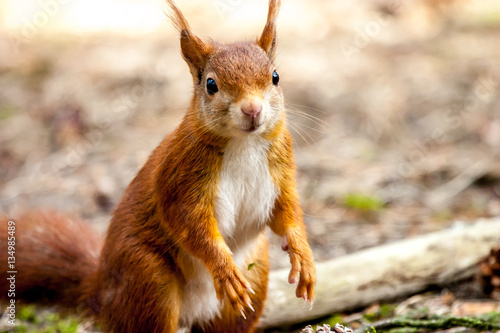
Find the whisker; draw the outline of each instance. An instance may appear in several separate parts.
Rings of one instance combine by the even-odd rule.
[[[328,112],[323,110],[319,109],[304,105],[299,104],[285,103],[288,105],[302,108],[307,109],[324,114],[325,115],[330,115],[332,114]]]
[[[294,114],[304,116],[304,117],[316,122],[319,126],[321,124],[326,126],[333,127],[332,125],[322,119],[309,114],[303,111],[291,106],[288,106],[289,109],[286,109],[292,114]]]
[[[289,109],[290,113],[300,116],[304,116],[303,117],[312,121],[318,125],[325,129],[324,126],[327,126],[340,134],[346,139],[352,142],[352,139],[350,138],[344,133],[341,130],[329,123],[328,123],[321,119],[308,114],[303,112],[303,111],[291,107],[291,109]]]
[[[299,116],[312,122],[323,130],[324,130],[324,133],[328,133],[329,130],[335,130],[336,128],[330,124],[319,122],[314,119],[307,117],[307,115],[298,113],[290,112],[292,116]],[[302,126],[306,126],[305,124]]]
[[[319,130],[319,129],[306,125],[302,123],[295,122],[293,123],[299,126],[304,127],[305,127],[311,130],[321,134],[325,135],[329,134],[325,131]],[[293,121],[290,119],[288,119],[288,121]]]
[[[312,145],[297,128],[294,127],[291,123],[287,122],[287,126],[291,128],[293,130],[301,137],[303,141],[309,145],[309,147],[312,147]]]
[[[271,111],[275,111],[269,114],[270,119],[275,120],[273,121],[278,121],[280,120],[280,116],[279,118],[278,114],[281,110],[279,108],[275,107],[270,107]],[[292,129],[300,135],[304,141],[304,142],[308,142],[302,134],[294,127]],[[287,119],[287,120],[285,124],[290,126],[291,128],[290,119]]]
[[[305,125],[294,122],[289,119],[288,120],[288,124],[291,125],[293,124],[298,129],[300,129],[301,126],[305,126]],[[311,140],[313,144],[316,144],[316,142],[312,136],[306,131],[305,130],[301,132],[303,133]],[[309,140],[308,141],[309,143]]]
[[[308,114],[300,110],[294,109],[289,109],[287,110],[291,113],[289,114],[300,116],[311,121],[320,127],[323,131],[317,129],[306,125],[301,123],[300,125],[306,127],[319,133],[326,134],[328,133],[327,128],[324,127],[327,126],[334,130],[338,130],[338,129],[321,119]]]

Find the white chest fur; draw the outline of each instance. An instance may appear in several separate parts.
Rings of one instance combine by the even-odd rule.
[[[263,229],[271,214],[277,195],[277,189],[270,176],[267,154],[270,142],[258,136],[251,136],[241,139],[233,139],[226,148],[220,173],[218,192],[215,208],[216,217],[220,231],[233,253],[241,251],[254,240]]]
[[[267,155],[269,144],[267,140],[256,136],[250,136],[242,139],[234,139],[230,141],[225,151],[219,177],[217,198],[215,204],[215,214],[220,232],[233,253],[233,258],[237,266],[243,269],[246,259],[253,248],[256,240],[270,218],[278,192],[270,174]],[[188,325],[193,321],[201,323],[209,321],[220,313],[219,304],[214,290],[212,277],[199,259],[193,259],[199,273],[187,284],[183,301],[183,314],[188,314],[189,320],[183,321]]]

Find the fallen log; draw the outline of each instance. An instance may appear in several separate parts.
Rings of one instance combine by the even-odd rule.
[[[270,273],[268,295],[264,312],[259,324],[262,328],[302,322],[331,314],[369,305],[376,302],[417,293],[432,285],[439,285],[456,281],[473,276],[477,270],[477,263],[488,254],[490,249],[500,242],[500,218],[482,219],[471,225],[463,225],[430,234],[369,249],[317,264],[317,274],[316,297],[313,308],[295,297],[294,287],[288,284],[288,269],[274,271]]]

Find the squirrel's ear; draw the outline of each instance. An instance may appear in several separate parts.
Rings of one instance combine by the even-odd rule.
[[[271,59],[274,59],[274,55],[276,47],[277,41],[277,36],[276,21],[280,8],[281,4],[281,0],[269,0],[269,7],[266,25],[260,37],[257,42],[260,47],[268,54]]]
[[[182,53],[184,58],[188,64],[194,77],[200,79],[204,68],[209,57],[211,50],[211,46],[203,41],[188,30],[181,30],[181,35],[180,40]]]
[[[205,42],[191,32],[189,25],[183,14],[175,4],[173,0],[166,0],[168,4],[172,9],[172,13],[167,14],[175,28],[180,32],[180,39],[182,54],[189,66],[192,74],[194,78],[199,78],[201,75],[204,67],[211,51],[211,45]]]

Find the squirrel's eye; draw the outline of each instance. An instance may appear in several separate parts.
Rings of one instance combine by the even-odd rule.
[[[218,88],[216,82],[212,78],[208,78],[207,80],[207,84],[206,85],[207,91],[209,95],[213,95],[218,92]]]
[[[278,85],[279,81],[279,76],[277,72],[275,70],[272,75],[272,79],[273,85]]]

